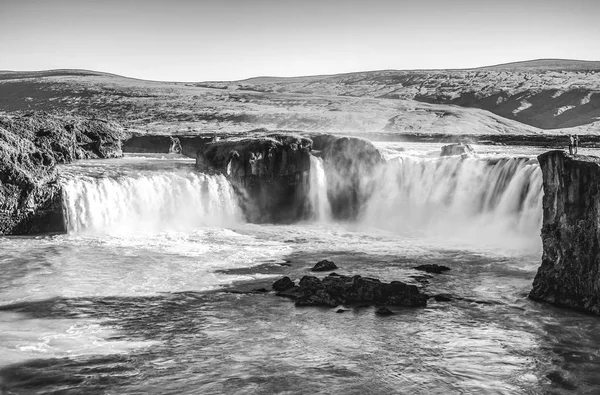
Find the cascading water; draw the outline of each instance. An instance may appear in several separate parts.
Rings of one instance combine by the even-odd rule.
[[[79,175],[72,175],[63,181],[63,200],[68,232],[90,231],[110,233],[137,232],[168,230],[186,230],[199,226],[228,226],[238,221],[241,216],[234,191],[225,177],[221,175],[208,175],[187,171],[132,172],[125,175],[102,177]]]
[[[309,191],[309,203],[311,208],[312,218],[318,221],[327,221],[331,219],[331,209],[327,194],[327,180],[322,159],[311,155],[310,158],[311,163]]]
[[[464,241],[477,244],[539,249],[542,214],[542,174],[536,160],[525,158],[508,158],[489,160],[455,157],[439,159],[400,157],[389,161],[377,175],[374,191],[361,213],[361,221],[366,224],[405,233],[419,233]]]

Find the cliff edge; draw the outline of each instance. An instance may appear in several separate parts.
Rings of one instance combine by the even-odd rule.
[[[531,299],[600,314],[600,158],[580,155],[570,155],[563,151],[551,151],[538,156],[543,175],[543,186],[544,192],[542,237],[543,249],[542,264],[533,282],[533,288],[529,295]]]
[[[122,155],[121,142],[123,131],[121,126],[109,121],[72,116],[62,116],[43,113],[30,113],[7,116],[0,116],[0,234],[26,234],[52,232],[65,232],[65,226],[63,218],[61,192],[56,165],[70,162],[77,159],[118,157]]]

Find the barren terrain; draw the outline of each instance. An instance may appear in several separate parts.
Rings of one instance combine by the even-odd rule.
[[[235,133],[260,128],[353,134],[417,135],[551,135],[568,133],[595,134],[600,131],[600,62],[545,60],[518,63],[466,70],[375,71],[337,75],[287,78],[261,77],[242,81],[189,83],[145,81],[98,72],[79,70],[58,70],[35,72],[0,72],[0,111],[32,110],[57,111],[97,115],[120,121],[131,130],[158,134],[205,133]]]

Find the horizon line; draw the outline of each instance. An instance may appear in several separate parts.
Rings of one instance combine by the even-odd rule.
[[[209,83],[242,82],[251,80],[264,78],[273,79],[290,79],[324,77],[328,77],[357,74],[362,73],[397,71],[415,72],[426,71],[470,71],[491,68],[514,66],[521,64],[552,61],[559,62],[594,63],[598,63],[598,68],[600,71],[600,60],[567,59],[563,58],[539,58],[532,59],[472,67],[460,68],[426,68],[404,69],[378,69],[321,74],[303,75],[287,76],[259,75],[237,80],[202,80],[190,81],[160,80],[146,79],[108,72],[90,69],[72,68],[47,69],[35,70],[0,70],[0,73],[16,73],[71,72],[81,72],[94,73],[102,75],[112,76],[149,82],[170,83],[177,83],[181,84],[192,83]]]

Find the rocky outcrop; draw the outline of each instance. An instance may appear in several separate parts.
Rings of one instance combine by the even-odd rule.
[[[474,155],[475,153],[474,149],[468,144],[458,143],[456,144],[451,144],[442,146],[440,156],[444,157],[445,156],[470,155]]]
[[[135,134],[124,140],[122,146],[123,152],[132,153],[181,153],[182,149],[179,139],[177,137],[168,135],[157,135]]]
[[[373,191],[376,174],[380,167],[385,161],[377,148],[369,141],[365,139],[352,137],[341,137],[333,139],[322,137],[319,142],[323,144],[322,156],[328,183],[328,196],[334,218],[341,219],[355,219],[364,203],[368,200]]]
[[[334,262],[327,260],[324,260],[317,262],[317,264],[310,270],[316,272],[328,271],[332,271],[338,268],[335,264]]]
[[[218,172],[226,175],[238,191],[242,199],[242,206],[248,220],[252,222],[288,222],[304,218],[306,209],[305,199],[310,168],[310,154],[312,143],[310,139],[291,134],[267,134],[262,136],[228,139],[209,143],[198,151],[196,164],[198,169],[205,172]],[[182,140],[182,146],[186,145]]]
[[[322,279],[312,276],[304,276],[297,287],[294,283],[290,283],[289,278],[280,280],[273,285],[274,289],[280,289],[283,283],[286,287],[278,295],[296,299],[295,306],[322,306],[335,307],[339,305],[362,304],[390,305],[416,307],[426,306],[428,296],[421,293],[416,286],[397,281],[385,283],[377,279],[358,276],[342,276],[340,275],[332,274]]]
[[[115,123],[100,120],[69,116],[62,117],[40,113],[0,117],[0,234],[24,234],[48,232],[61,232],[65,230],[62,212],[61,192],[55,164],[67,163],[76,159],[95,158],[108,158],[121,156],[121,144],[122,128]]]
[[[543,186],[544,190],[542,239],[543,245],[542,263],[533,282],[533,288],[529,295],[532,299],[600,314],[600,158],[580,155],[570,155],[562,151],[551,151],[538,156],[543,175]]]

